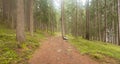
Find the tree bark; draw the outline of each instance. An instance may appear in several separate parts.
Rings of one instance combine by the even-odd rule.
[[[90,40],[88,39],[90,39],[89,28],[89,21],[90,21],[89,17],[90,19],[89,14],[89,0],[87,0],[86,7],[86,39]]]
[[[65,35],[65,31],[64,28],[65,30],[64,25],[64,0],[61,0],[61,25],[62,37],[66,36]]]
[[[118,21],[119,19],[118,24],[119,24],[118,29],[118,43],[119,41],[118,45],[120,45],[120,0],[118,0]]]
[[[107,4],[106,0],[105,1],[105,42],[107,42]]]
[[[30,32],[31,36],[33,36],[34,28],[34,24],[33,11],[33,0],[30,0]]]
[[[17,24],[16,33],[17,41],[20,43],[25,41],[25,33],[24,20],[24,0],[17,0]]]

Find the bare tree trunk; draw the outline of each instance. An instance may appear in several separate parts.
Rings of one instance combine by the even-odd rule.
[[[34,25],[33,12],[33,2],[35,1],[31,0],[30,1],[30,33],[32,37],[33,35],[34,29]]]
[[[107,4],[106,0],[105,1],[105,42],[107,42],[107,8],[106,10],[107,7],[106,2]]]
[[[16,35],[18,42],[20,42],[20,43],[25,41],[25,33],[24,20],[24,0],[17,0],[17,22]]]
[[[118,41],[119,39],[118,43],[119,41],[118,45],[120,45],[120,0],[118,0],[118,18],[119,20],[118,25],[119,23],[118,30]]]
[[[77,0],[76,1],[76,29],[75,27],[76,31],[75,34],[76,32],[75,36],[78,37],[78,4]]]
[[[61,24],[62,36],[63,38],[65,36],[65,32],[64,23],[64,0],[61,0]]]
[[[89,14],[89,0],[87,0],[86,9],[86,39],[90,40],[88,39],[90,39],[89,28],[89,19],[90,21],[89,17],[90,19]]]

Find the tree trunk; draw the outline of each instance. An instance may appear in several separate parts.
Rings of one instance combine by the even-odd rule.
[[[64,28],[65,30],[64,25],[64,0],[61,0],[61,24],[62,36],[63,38],[65,35],[65,31]]]
[[[118,43],[119,41],[118,45],[120,45],[120,0],[118,0],[118,18],[119,20],[118,25],[119,23],[118,30],[118,41],[119,39]]]
[[[34,25],[33,12],[33,0],[30,0],[30,33],[32,37],[33,35],[34,29]]]
[[[86,39],[90,40],[88,39],[90,39],[89,36],[90,38],[89,29],[89,21],[90,21],[89,17],[90,19],[89,14],[89,0],[87,0],[86,9]]]
[[[17,41],[20,42],[20,43],[25,41],[25,33],[24,20],[24,0],[17,0],[17,23],[16,27],[17,25],[16,32]]]
[[[105,1],[105,42],[107,42],[107,4],[106,0]]]
[[[78,37],[78,4],[77,0],[76,1],[76,29],[75,27],[76,31],[75,34],[76,32],[75,36]]]

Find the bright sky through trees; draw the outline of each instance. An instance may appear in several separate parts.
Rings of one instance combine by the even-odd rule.
[[[59,0],[53,0],[54,2],[54,4],[57,10],[58,9],[62,6],[59,5],[61,5],[61,1]]]
[[[83,5],[85,5],[86,1],[87,0],[81,0]]]
[[[61,0],[53,0],[55,5],[56,9],[58,9],[62,6],[60,6],[61,4]],[[85,5],[86,1],[87,0],[79,0],[83,6]]]

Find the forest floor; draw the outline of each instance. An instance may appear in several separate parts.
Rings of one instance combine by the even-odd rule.
[[[41,47],[34,53],[32,57],[29,61],[29,64],[100,64],[90,58],[89,56],[80,54],[78,50],[77,50],[72,46],[71,45],[71,44],[64,40],[60,37],[50,37],[45,41],[43,42]]]

